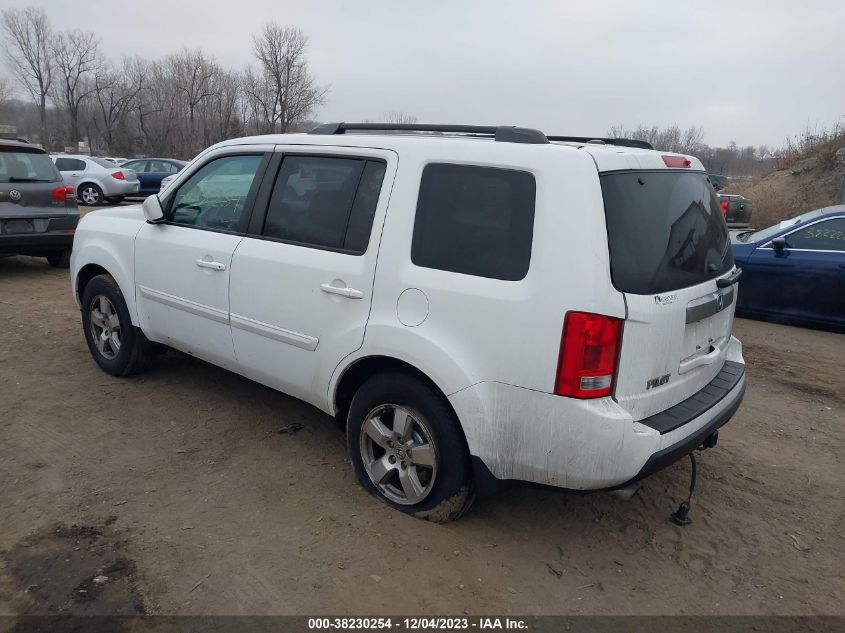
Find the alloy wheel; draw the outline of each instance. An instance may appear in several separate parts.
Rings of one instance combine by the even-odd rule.
[[[422,415],[408,408],[393,404],[383,404],[373,409],[366,417],[360,433],[360,446],[363,465],[370,479],[389,500],[402,505],[414,505],[426,498],[433,488],[438,470],[438,456],[433,434]]]
[[[113,304],[105,295],[94,295],[89,308],[89,328],[92,339],[99,353],[105,358],[109,360],[115,359],[119,355],[121,342],[120,335],[121,334],[119,317]]]
[[[90,186],[89,186],[82,189],[80,195],[84,204],[88,206],[92,206],[97,204],[99,202],[100,196],[96,189]]]

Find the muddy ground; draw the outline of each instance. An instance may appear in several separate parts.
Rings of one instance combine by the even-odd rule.
[[[497,497],[479,502],[461,521],[441,527],[408,517],[382,506],[358,486],[345,455],[344,440],[331,419],[307,405],[191,357],[169,352],[146,374],[128,379],[114,379],[97,369],[85,346],[66,271],[50,269],[43,259],[0,258],[0,613],[329,614],[844,614],[845,486],[845,336],[738,319],[735,330],[744,343],[750,381],[744,405],[721,435],[718,447],[699,456],[699,490],[690,527],[678,528],[668,521],[688,482],[689,466],[686,460],[647,480],[639,493],[627,502],[606,493],[582,496],[522,485],[512,486]],[[294,421],[305,427],[294,435],[278,432]]]

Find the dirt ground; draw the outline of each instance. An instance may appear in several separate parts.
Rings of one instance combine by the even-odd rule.
[[[578,495],[514,484],[496,497],[478,502],[464,519],[442,527],[411,518],[386,508],[358,486],[345,455],[344,440],[331,419],[303,403],[190,357],[169,352],[148,373],[128,379],[114,379],[97,369],[85,346],[66,271],[50,269],[43,259],[0,258],[0,613],[325,614],[844,614],[845,486],[845,336],[738,319],[735,330],[744,343],[750,382],[744,404],[721,435],[718,447],[699,456],[699,489],[690,527],[678,528],[668,520],[688,484],[689,463],[685,460],[647,480],[638,494],[626,502],[610,494]],[[294,435],[278,432],[294,421],[305,427]]]

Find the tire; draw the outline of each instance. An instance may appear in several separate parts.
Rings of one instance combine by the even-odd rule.
[[[69,268],[70,262],[71,249],[66,249],[48,254],[46,258],[50,266],[56,268]]]
[[[470,456],[459,424],[443,395],[424,382],[410,375],[401,373],[386,373],[373,376],[359,388],[352,400],[347,421],[347,446],[355,473],[364,488],[389,506],[416,517],[443,524],[456,519],[467,511],[475,497]],[[415,451],[421,445],[427,445],[429,450]]]
[[[90,280],[84,290],[82,300],[82,321],[84,333],[91,355],[102,370],[114,376],[126,376],[141,372],[147,367],[152,356],[151,344],[139,329],[133,326],[123,295],[113,278],[108,275],[99,275]]]
[[[104,197],[102,189],[94,183],[84,183],[78,187],[77,194],[78,202],[83,205],[88,206],[97,206],[103,203]]]
[[[121,196],[116,196],[110,197],[106,199],[108,203],[115,205],[117,205],[121,203],[125,198],[125,196],[119,195]]]

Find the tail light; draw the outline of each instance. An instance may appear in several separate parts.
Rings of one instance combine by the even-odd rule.
[[[112,177],[118,180],[125,180],[125,178],[124,173],[120,170],[116,171],[111,174]]]
[[[670,168],[687,168],[691,167],[691,161],[687,158],[680,156],[663,155],[662,158],[665,165]]]
[[[729,204],[727,199],[723,199],[720,201],[720,205],[723,216],[727,217],[728,208]]]
[[[555,394],[582,399],[603,397],[611,394],[616,375],[623,323],[621,319],[603,315],[581,312],[568,312],[565,318],[561,342],[555,387]]]
[[[75,187],[68,185],[66,186],[60,186],[55,188],[52,193],[52,200],[58,202],[63,202],[67,200],[72,200],[75,195]]]

